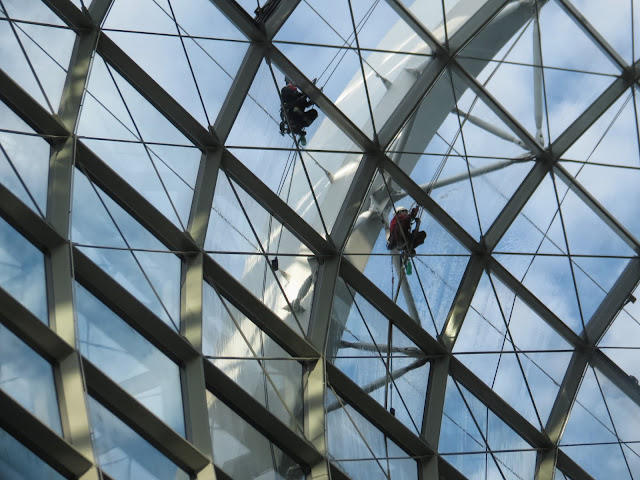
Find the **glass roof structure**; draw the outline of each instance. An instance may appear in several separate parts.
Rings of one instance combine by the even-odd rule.
[[[640,479],[640,291],[640,168],[638,6],[635,1],[539,0],[0,0],[0,479],[287,479],[449,479]],[[281,94],[287,76],[314,102],[319,118],[307,128],[307,142],[279,131]],[[427,238],[412,258],[386,248],[390,220],[397,206],[414,207]]]

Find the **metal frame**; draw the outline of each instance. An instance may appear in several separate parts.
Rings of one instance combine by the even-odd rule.
[[[78,10],[69,0],[45,0],[46,4],[78,34],[57,118],[51,115],[0,70],[0,98],[38,133],[60,138],[52,141],[47,218],[43,220],[0,183],[0,215],[45,253],[51,324],[49,329],[0,288],[0,321],[54,365],[65,438],[59,436],[1,391],[0,402],[9,415],[3,416],[1,425],[63,475],[94,480],[100,474],[91,447],[85,390],[178,465],[200,480],[229,477],[214,465],[204,395],[207,388],[303,467],[310,479],[349,478],[329,459],[325,435],[324,393],[327,381],[347,403],[418,461],[421,479],[465,478],[438,455],[439,431],[448,376],[458,381],[539,452],[536,479],[553,479],[556,467],[575,480],[592,478],[557,447],[586,369],[590,363],[640,406],[640,388],[596,346],[640,281],[639,259],[634,257],[588,323],[582,336],[574,333],[490,255],[547,174],[553,171],[624,241],[640,254],[640,243],[557,162],[563,153],[640,77],[640,62],[629,67],[568,0],[559,0],[564,9],[621,70],[621,76],[551,145],[546,149],[457,61],[456,56],[509,2],[505,0],[488,1],[447,43],[441,43],[397,0],[387,2],[437,54],[415,83],[414,97],[405,97],[379,131],[379,144],[361,131],[270,42],[300,1],[282,1],[272,18],[260,26],[232,0],[211,0],[251,42],[238,75],[213,126],[205,129],[99,28],[111,4],[110,0],[94,0],[87,12]],[[537,158],[535,165],[480,242],[476,241],[439,206],[384,151],[447,67],[504,121]],[[365,153],[328,239],[323,238],[223,146],[264,57],[300,84],[323,111]],[[438,220],[472,255],[442,333],[434,339],[341,255],[378,169],[384,172]],[[179,230],[80,141],[74,133],[94,51],[99,54],[203,153],[186,233]],[[482,273],[486,270],[499,279],[576,349],[544,431],[534,427],[451,354]],[[308,337],[304,338],[291,329],[203,251],[217,176],[221,169],[323,261],[318,268]],[[182,252],[181,335],[177,334],[69,242],[69,210],[74,162],[89,178],[169,248]],[[433,359],[421,436],[414,434],[325,358],[335,285],[342,278]],[[211,283],[230,302],[291,355],[305,359],[305,439],[285,425],[202,355],[202,280]],[[181,438],[82,356],[76,346],[71,271],[80,283],[181,367],[187,438]]]

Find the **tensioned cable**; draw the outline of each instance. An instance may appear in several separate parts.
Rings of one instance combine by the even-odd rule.
[[[335,396],[343,410],[354,427],[356,431],[364,443],[367,449],[370,453],[377,464],[380,468],[383,474],[388,480],[392,480],[389,475],[380,462],[378,456],[374,452],[371,446],[352,417],[341,398],[337,393],[333,387],[332,384],[327,381],[327,384]],[[383,434],[385,439],[388,437],[382,432],[379,432]]]
[[[480,234],[481,238],[483,236],[483,232],[478,205],[469,162],[467,155],[466,145],[464,132],[462,127],[463,125],[460,117],[460,113],[457,108],[455,115],[458,121],[460,136],[462,144],[464,157],[470,184],[471,192]],[[454,102],[454,105],[458,106],[458,100],[453,79],[453,75],[450,69],[446,69],[449,77],[452,94]]]
[[[2,144],[0,140],[0,150],[7,160],[12,170],[18,179],[23,188],[36,209],[38,213],[43,219],[46,218],[45,214],[41,210],[39,205],[19,172]]]
[[[529,383],[517,349],[514,349],[515,353],[515,357],[521,373],[537,419],[538,420],[541,431],[545,429],[542,421]],[[489,271],[487,275],[488,276],[493,293],[500,311],[500,314],[503,320],[507,335],[509,336],[509,341],[512,345],[516,345],[511,332],[500,299],[491,274]],[[495,383],[495,376],[494,381]]]
[[[373,139],[377,144],[378,135],[373,112],[373,108],[371,102],[364,66],[362,54],[359,41],[357,29],[354,16],[352,4],[351,0],[348,0],[349,7],[352,25],[356,43],[358,56],[361,69],[362,77],[366,95],[369,112],[372,124],[373,135]]]
[[[389,379],[392,383],[396,390],[416,432],[421,433],[404,399],[402,394],[391,373],[389,359],[385,362],[384,357],[377,343],[361,310],[349,285],[345,281],[345,285],[350,295],[358,313],[366,329],[368,334],[371,339],[378,354],[376,358],[381,360],[384,366]],[[385,409],[387,406],[387,394],[385,394]],[[387,352],[391,352],[391,344],[389,344]],[[390,326],[393,324],[390,320],[386,319]],[[388,380],[385,384],[388,385]]]
[[[327,228],[317,197],[314,190],[313,185],[306,167],[300,146],[295,134],[291,133],[292,138],[295,143],[295,147],[299,157],[311,194],[327,239],[328,240],[331,238]],[[272,65],[270,59],[267,63],[280,103],[280,107],[284,110],[284,105]],[[285,113],[284,117],[290,132],[293,132],[288,116]]]
[[[5,13],[5,14],[15,38],[18,43],[23,54],[34,77],[51,113],[54,114],[56,113],[39,78],[22,42],[16,30],[16,28],[4,4],[3,0],[0,0],[0,6]]]
[[[343,41],[343,45],[338,50],[334,56],[327,65],[318,78],[318,82],[322,78],[338,55],[342,52],[342,58],[339,60],[324,84],[326,85],[335,72],[338,66],[343,60],[347,50],[352,49],[353,40],[351,38],[353,34],[350,34],[346,39],[306,0],[303,0],[305,4]],[[358,24],[359,31],[361,31],[364,26],[368,21],[380,0],[376,0],[370,7]],[[368,66],[380,77],[381,76],[367,60],[363,59]],[[334,47],[330,45],[324,45],[327,47]],[[397,53],[389,51],[388,53]]]
[[[178,24],[176,16],[172,6],[171,0],[167,0],[171,14],[172,19],[175,25],[187,62],[193,80],[198,94],[199,99],[203,109],[207,123],[207,124],[211,125],[211,124],[202,94],[194,71],[191,62],[189,55],[187,51],[183,36],[181,35],[180,28]]]
[[[78,166],[88,180],[92,188],[120,236],[126,245],[140,270],[162,307],[176,331],[181,332],[171,315],[148,275],[137,257],[131,247],[123,232],[116,221],[111,212],[102,198],[97,188],[91,178],[82,165]]]
[[[265,261],[270,265],[269,259],[263,247],[259,237],[241,200],[230,178],[226,175],[225,175],[237,201],[251,229],[258,244]],[[272,267],[271,268],[272,274],[277,284],[298,327],[304,337],[305,333],[292,305],[289,300],[281,283]]]
[[[187,231],[183,223],[179,213],[164,182],[147,146],[143,144],[148,158],[150,161],[159,181],[177,219],[183,231]],[[139,129],[127,102],[114,76],[108,63],[105,62],[105,66],[122,102],[137,133],[138,138],[143,139],[142,135]]]
[[[464,404],[474,423],[485,445],[484,445],[493,459],[494,463],[500,474],[503,480],[506,480],[506,478],[500,467],[498,460],[495,455],[489,444],[485,434],[483,434],[482,429],[475,416],[469,404],[466,399],[462,390],[458,382],[455,378],[452,378],[454,384],[459,394],[462,399]],[[487,413],[489,410],[487,406]],[[487,426],[488,428],[488,421]]]
[[[230,318],[256,361],[260,367],[268,381],[295,425],[301,434],[304,436],[304,429],[300,424],[280,393],[278,388],[264,365],[262,360],[257,360],[258,356],[246,335],[241,328],[223,297],[218,290],[216,286],[211,285]],[[261,332],[261,330],[256,326],[257,330]]]
[[[626,454],[623,448],[623,444],[628,447],[631,451],[635,453],[637,457],[640,457],[637,453],[622,440],[619,435],[612,416],[610,408],[607,401],[601,384],[596,371],[594,367],[591,365],[592,370],[597,383],[598,389],[603,401],[607,414],[615,435],[618,440],[618,443],[628,471],[631,479],[633,479],[633,475],[630,468],[628,459]]]

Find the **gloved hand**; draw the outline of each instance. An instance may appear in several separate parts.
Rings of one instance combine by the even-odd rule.
[[[412,217],[416,217],[419,209],[418,205],[411,210],[410,214]]]

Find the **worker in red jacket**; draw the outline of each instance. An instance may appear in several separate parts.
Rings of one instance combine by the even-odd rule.
[[[417,206],[413,208],[410,213],[405,207],[397,206],[395,214],[390,223],[390,231],[387,243],[387,250],[397,249],[402,252],[406,251],[411,256],[415,255],[415,248],[423,244],[426,238],[426,231],[419,231],[420,220],[417,216],[418,210]],[[415,228],[411,232],[411,225],[415,220]]]

